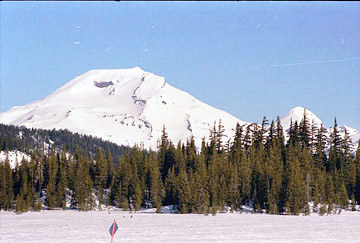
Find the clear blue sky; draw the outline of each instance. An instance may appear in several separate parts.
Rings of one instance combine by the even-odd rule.
[[[345,124],[360,130],[360,2],[354,2],[223,2],[189,2],[183,3],[159,2],[1,2],[1,111],[5,111],[16,105],[22,105],[43,98],[75,77],[91,69],[102,68],[125,68],[139,66],[143,69],[165,77],[170,84],[189,93],[205,103],[224,110],[245,121],[260,122],[265,114],[270,119],[284,115],[294,106],[304,106],[319,116],[327,126],[331,126],[336,115],[339,124]]]

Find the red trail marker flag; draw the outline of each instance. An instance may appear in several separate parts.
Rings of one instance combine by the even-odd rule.
[[[112,225],[110,226],[109,231],[109,232],[111,236],[111,243],[113,243],[113,239],[114,235],[118,229],[118,225],[116,223],[114,218],[114,221]]]

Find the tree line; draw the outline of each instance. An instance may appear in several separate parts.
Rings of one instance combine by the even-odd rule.
[[[311,123],[305,113],[301,123],[291,122],[286,139],[279,119],[270,123],[264,118],[262,124],[236,125],[234,137],[231,141],[224,141],[224,128],[220,122],[214,124],[207,143],[204,138],[200,148],[196,148],[194,138],[190,137],[186,143],[179,142],[175,145],[168,138],[165,126],[156,151],[147,150],[136,145],[131,148],[126,148],[115,164],[110,150],[104,151],[102,147],[97,147],[96,156],[92,156],[78,147],[71,155],[64,149],[47,153],[40,150],[33,153],[30,161],[23,160],[12,170],[8,161],[0,164],[0,208],[4,210],[26,211],[31,210],[40,210],[43,202],[48,209],[67,208],[67,201],[69,207],[85,211],[110,205],[133,211],[139,210],[143,207],[155,207],[159,213],[163,205],[172,205],[174,212],[214,214],[221,210],[242,211],[245,205],[253,208],[255,212],[275,214],[310,214],[311,209],[321,215],[333,213],[350,208],[354,211],[360,199],[360,145],[355,152],[348,134],[341,138],[336,119],[330,135],[322,125],[318,127]]]

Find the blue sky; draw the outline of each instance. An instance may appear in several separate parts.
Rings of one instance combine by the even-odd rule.
[[[294,106],[303,106],[317,114],[327,126],[331,126],[336,115],[339,124],[345,124],[360,130],[360,2],[295,2],[291,3],[277,2],[188,2],[184,3],[142,2],[1,2],[1,12],[1,87],[0,110],[5,111],[16,105],[22,105],[43,98],[75,77],[91,69],[102,68],[125,68],[139,66],[143,69],[165,77],[168,83],[189,93],[205,103],[224,110],[245,121],[260,122],[264,115],[271,119],[284,115]]]

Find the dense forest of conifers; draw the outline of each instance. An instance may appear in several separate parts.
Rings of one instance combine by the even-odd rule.
[[[88,156],[95,156],[96,152],[99,147],[106,151],[110,151],[113,155],[113,161],[114,163],[118,162],[121,154],[125,151],[126,147],[88,135],[82,135],[77,133],[73,133],[67,130],[59,130],[29,129],[23,126],[20,127],[11,125],[0,124],[0,151],[9,151],[16,150],[31,154],[38,150],[43,150],[51,147],[52,150],[57,151],[61,150],[66,146],[67,151],[74,154],[77,148],[86,152]]]
[[[117,162],[113,163],[113,157],[119,155],[98,146],[95,157],[79,146],[69,157],[65,147],[61,150],[45,152],[41,149],[34,150],[30,161],[23,161],[17,165],[15,169],[11,169],[8,160],[0,164],[0,209],[7,210],[25,211],[32,210],[41,210],[43,201],[48,209],[66,208],[66,201],[70,202],[70,207],[84,211],[99,208],[103,205],[111,205],[128,210],[138,210],[142,207],[155,207],[158,213],[163,205],[173,205],[174,211],[182,213],[215,213],[222,210],[242,211],[244,205],[253,207],[255,212],[266,212],[272,214],[309,214],[312,209],[321,215],[339,212],[343,209],[355,209],[360,199],[360,148],[354,151],[347,133],[342,139],[335,121],[331,134],[323,127],[318,128],[309,122],[305,112],[302,123],[291,123],[286,143],[279,119],[268,124],[265,117],[261,126],[254,124],[246,126],[237,125],[232,143],[223,141],[224,130],[220,120],[210,132],[209,142],[202,141],[201,148],[196,149],[194,138],[189,138],[186,144],[179,143],[175,145],[168,139],[165,127],[159,142],[157,151],[148,151],[136,145],[131,148],[125,148]]]

